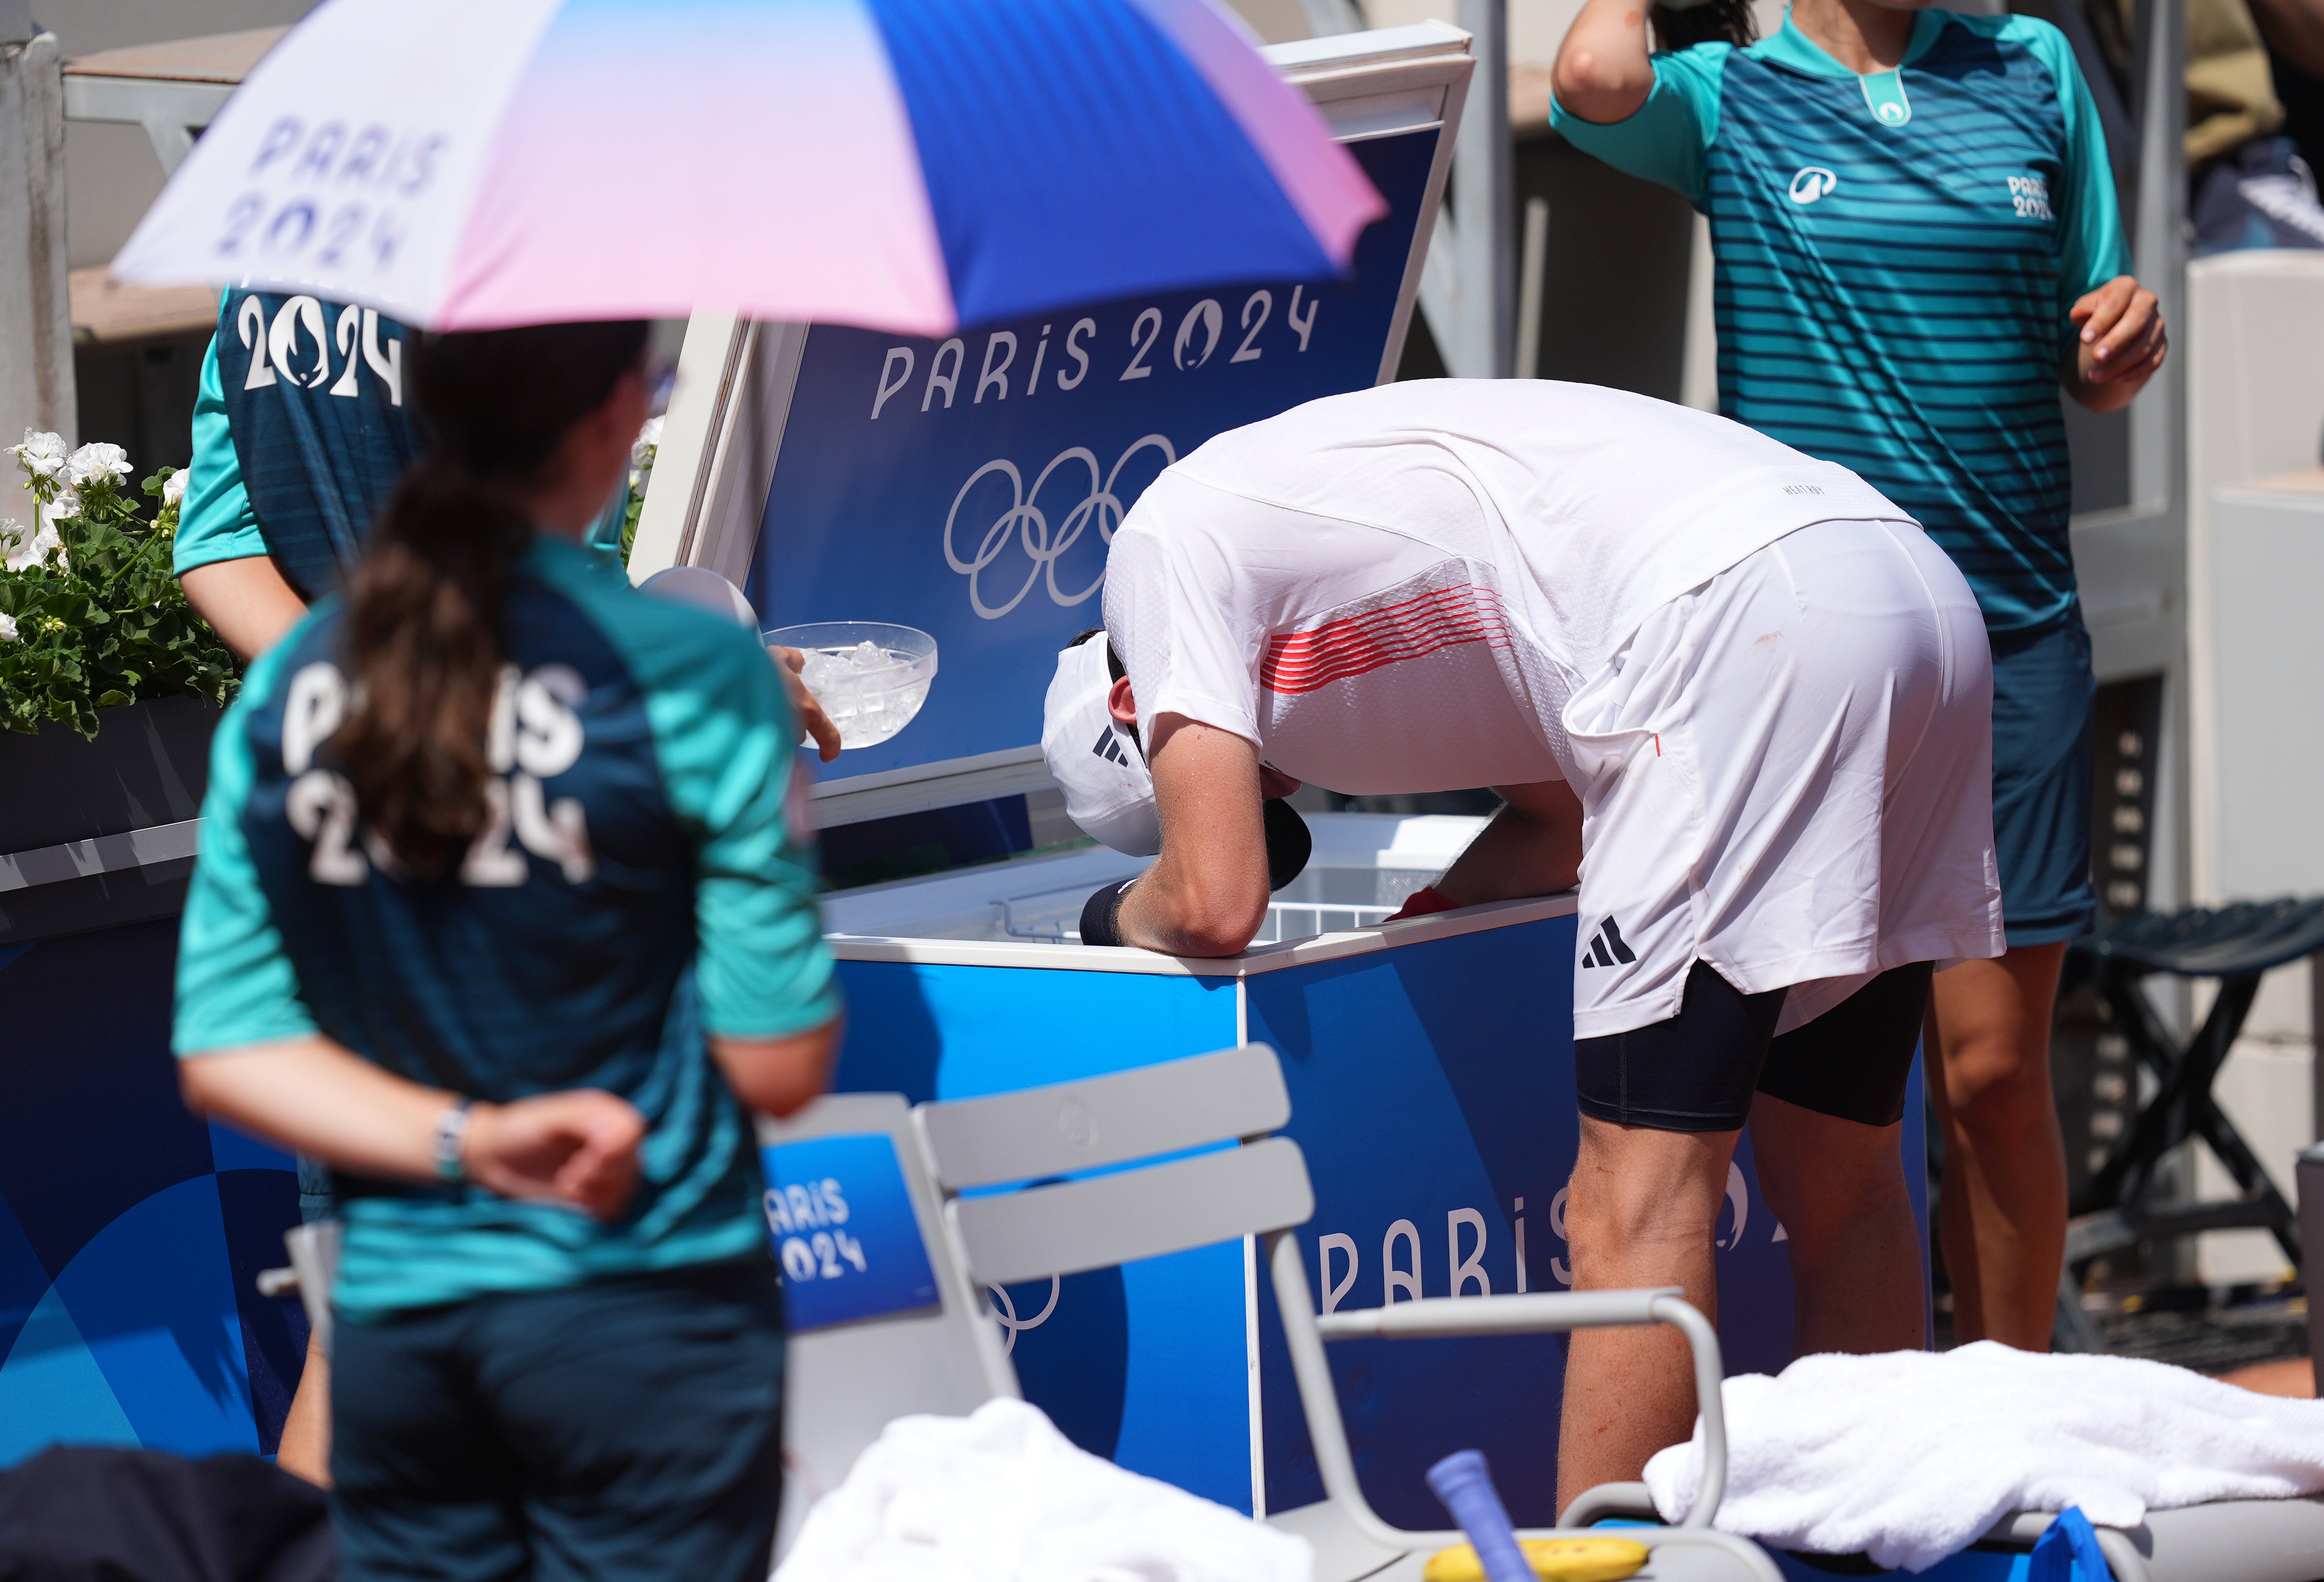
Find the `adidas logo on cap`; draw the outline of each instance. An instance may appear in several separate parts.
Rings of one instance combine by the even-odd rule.
[[[1130,761],[1127,754],[1119,743],[1115,731],[1110,727],[1103,731],[1092,750],[1093,754],[1110,762],[1127,767]]]

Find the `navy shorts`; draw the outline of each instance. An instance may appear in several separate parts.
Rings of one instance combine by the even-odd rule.
[[[780,1480],[780,1398],[784,1343],[778,1282],[770,1261],[758,1258],[598,1283],[567,1291],[497,1294],[336,1329],[332,1366],[332,1501],[340,1582],[761,1582],[770,1569]]]
[[[2095,684],[2090,661],[2090,641],[2077,606],[2064,624],[2034,635],[1997,634],[1993,638],[1993,823],[2006,938],[2011,947],[2069,941],[2088,932],[2098,910],[2089,872]]]
[[[1881,1128],[1901,1120],[1929,992],[1932,964],[1925,961],[1887,970],[1868,981],[1846,1000],[1788,1034],[1774,1035],[1787,989],[1745,995],[1700,960],[1691,969],[1678,1016],[1620,1034],[1574,1040],[1577,1104],[1584,1113],[1613,1124],[1670,1131],[1714,1132],[1738,1130],[1749,1117],[1755,1094],[1764,1093],[1821,1114]]]

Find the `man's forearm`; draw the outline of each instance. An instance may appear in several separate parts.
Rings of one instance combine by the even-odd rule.
[[[1581,858],[1580,806],[1562,785],[1551,792],[1536,786],[1537,806],[1505,805],[1433,888],[1449,902],[1460,906],[1559,893],[1574,887]]]
[[[1247,947],[1265,919],[1267,898],[1263,878],[1252,888],[1234,896],[1205,897],[1167,871],[1167,863],[1157,863],[1123,893],[1116,917],[1120,943],[1172,955],[1208,958],[1232,956]]]

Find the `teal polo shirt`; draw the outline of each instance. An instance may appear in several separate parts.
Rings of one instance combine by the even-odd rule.
[[[2130,268],[2097,109],[2061,32],[2025,16],[1978,17],[1923,10],[1898,69],[1862,77],[1840,65],[1792,24],[1748,49],[1716,42],[1655,56],[1648,101],[1622,123],[1592,125],[1554,104],[1551,124],[1572,143],[1624,170],[1679,190],[1709,218],[1716,262],[1715,302],[1720,411],[1810,455],[1847,465],[1914,515],[1966,575],[1992,631],[2035,633],[2067,621],[2077,598],[2068,535],[2070,483],[2059,379],[2079,335],[2066,313],[2078,298]]]
[[[495,1102],[585,1086],[624,1096],[645,1116],[641,1186],[622,1217],[607,1224],[552,1205],[503,1200],[481,1188],[337,1176],[345,1237],[336,1303],[352,1322],[493,1292],[561,1290],[604,1278],[764,1254],[761,1189],[752,1128],[708,1055],[706,1036],[779,1037],[819,1027],[837,1013],[832,963],[821,938],[814,856],[793,799],[798,731],[773,667],[753,634],[698,611],[632,590],[575,544],[541,539],[512,577],[504,616],[506,661],[518,673],[511,731],[495,747],[494,819],[453,876],[428,884],[392,873],[357,821],[352,790],[332,765],[325,722],[345,705],[340,600],[329,596],[254,666],[216,734],[199,857],[181,926],[173,1044],[181,1059],[318,1034],[399,1076]]]

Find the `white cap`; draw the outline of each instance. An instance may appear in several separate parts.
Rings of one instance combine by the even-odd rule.
[[[1145,856],[1157,853],[1161,843],[1158,815],[1151,777],[1142,751],[1130,731],[1114,721],[1106,703],[1111,687],[1106,636],[1102,632],[1059,653],[1057,667],[1046,698],[1043,750],[1047,770],[1065,794],[1067,816],[1086,833],[1123,854]]]

